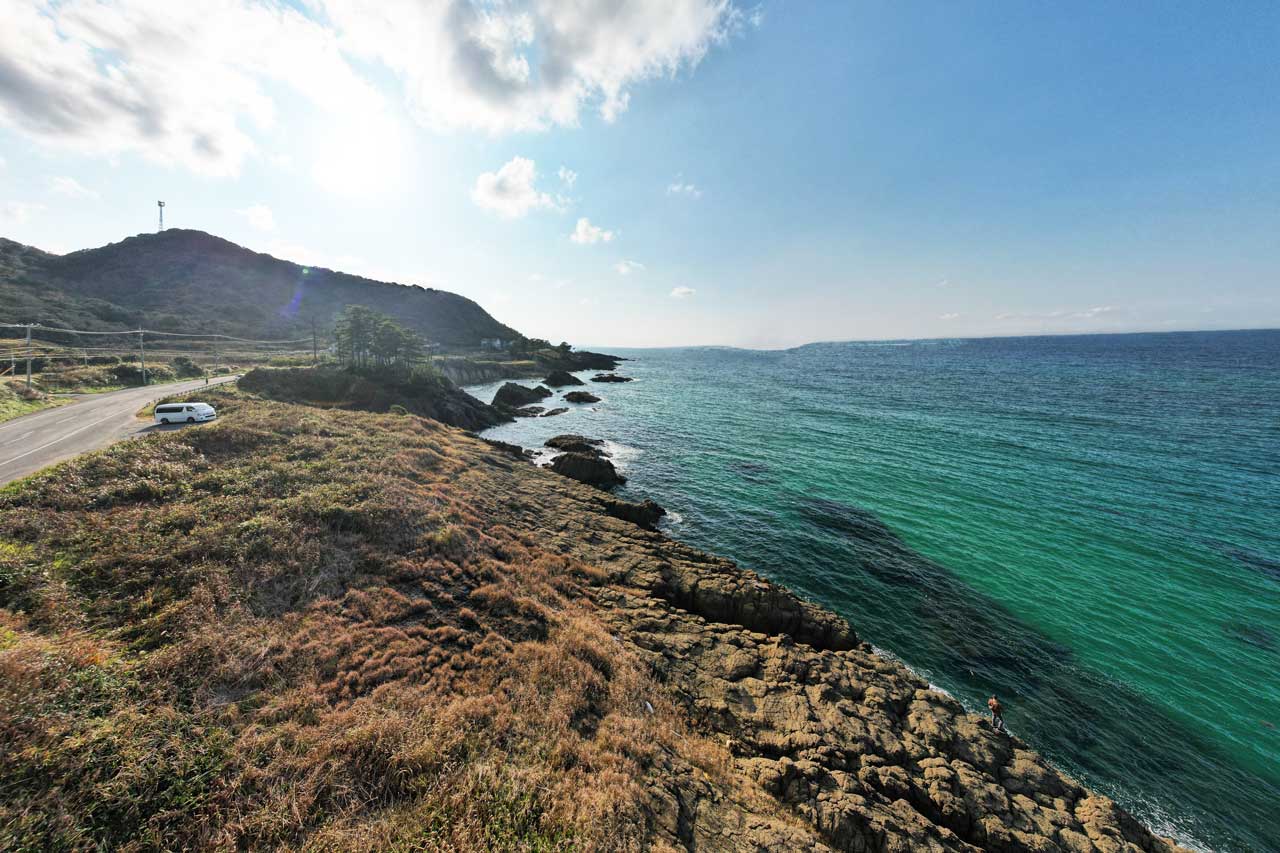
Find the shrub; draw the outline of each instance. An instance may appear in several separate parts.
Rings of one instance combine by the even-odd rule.
[[[177,377],[182,378],[198,377],[204,375],[204,369],[187,356],[177,356],[170,362],[170,366],[173,372]]]

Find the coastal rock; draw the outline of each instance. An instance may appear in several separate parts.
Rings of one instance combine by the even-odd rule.
[[[633,523],[645,529],[650,530],[654,529],[662,517],[667,514],[665,509],[649,498],[638,504],[626,501],[614,499],[609,499],[604,502],[605,511],[609,516]]]
[[[508,382],[499,388],[493,400],[492,405],[498,407],[515,408],[535,403],[553,394],[550,390],[542,386],[531,388],[512,382]]]
[[[525,406],[509,411],[517,417],[538,417],[544,413],[546,407],[536,406]]]
[[[573,403],[592,403],[599,402],[600,398],[589,392],[583,391],[574,391],[564,394],[564,400]]]
[[[564,370],[554,370],[544,380],[544,385],[554,388],[577,385],[585,385],[583,381]]]
[[[559,415],[569,412],[568,408],[561,407],[559,408],[554,408],[541,415],[541,417],[550,417]]]
[[[598,370],[610,371],[616,369],[619,363],[628,359],[611,355],[580,350],[566,353],[556,350],[543,350],[537,354],[536,359],[541,368],[545,370],[563,370],[567,371]]]
[[[606,383],[620,383],[633,381],[632,377],[627,377],[612,373],[599,373],[591,377],[593,382]]]
[[[566,452],[557,457],[547,466],[553,471],[581,482],[605,490],[611,489],[626,482],[626,478],[619,474],[609,460],[597,455],[574,452]]]
[[[546,440],[543,446],[563,451],[583,453],[591,455],[609,455],[601,449],[605,441],[574,434],[561,434]]]

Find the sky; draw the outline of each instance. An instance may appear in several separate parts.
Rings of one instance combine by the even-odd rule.
[[[462,293],[525,334],[595,346],[726,345],[774,349],[817,341],[1280,326],[1280,3],[833,2],[696,0],[300,0],[291,4],[237,0],[0,0],[0,235],[62,254],[154,230],[161,198],[167,226],[200,229],[288,260]]]

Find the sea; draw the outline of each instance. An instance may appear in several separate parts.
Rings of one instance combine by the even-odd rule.
[[[1074,778],[1112,797],[1158,832],[1200,851],[1280,851],[1280,330],[811,344],[782,352],[711,348],[616,350],[630,383],[588,385],[602,400],[557,417],[520,419],[484,434],[533,448],[560,432],[602,437],[628,480],[620,495],[655,500],[670,510],[662,529],[670,536],[727,557],[843,615],[863,638],[980,713],[989,694],[1000,696],[1009,728]],[[467,388],[487,403],[501,382]]]

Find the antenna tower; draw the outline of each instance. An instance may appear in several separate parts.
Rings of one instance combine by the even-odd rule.
[[[156,201],[159,209],[159,224],[158,231],[164,231],[164,213],[165,201]]]

